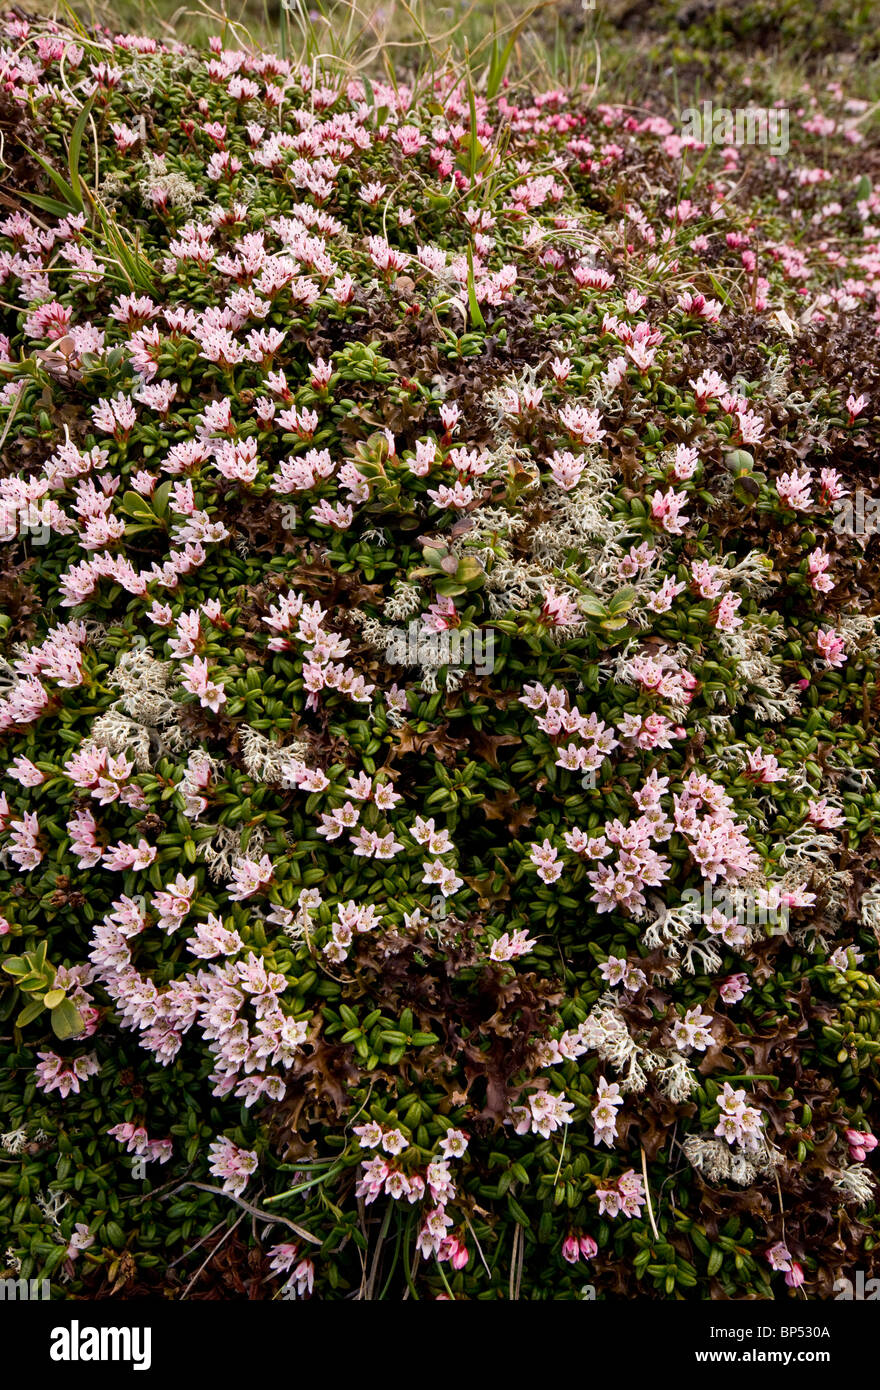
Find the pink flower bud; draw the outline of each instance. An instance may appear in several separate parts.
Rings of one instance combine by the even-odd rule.
[[[562,1242],[561,1252],[563,1257],[567,1262],[572,1264],[577,1263],[580,1258],[580,1246],[577,1237],[570,1235]]]
[[[455,1241],[451,1256],[451,1262],[455,1270],[461,1270],[466,1266],[469,1260],[469,1252],[463,1242],[459,1241]]]

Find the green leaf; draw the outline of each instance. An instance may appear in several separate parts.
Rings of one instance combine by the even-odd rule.
[[[589,593],[584,593],[579,596],[579,606],[586,615],[596,618],[604,618],[607,612],[606,605],[595,594]]]
[[[51,1018],[53,1031],[60,1040],[66,1040],[77,1036],[83,1031],[85,1024],[83,1018],[71,1000],[65,998],[58,1006],[52,1009]]]
[[[470,588],[479,587],[485,579],[485,572],[482,566],[476,558],[471,556],[466,556],[460,561],[455,577],[462,584]]]
[[[498,94],[514,47],[523,26],[528,18],[528,13],[514,29],[503,49],[499,47],[497,36],[493,36],[493,43],[492,54],[485,78],[485,89],[488,100],[492,101]]]
[[[125,1244],[125,1233],[122,1227],[116,1221],[109,1221],[106,1225],[105,1230],[108,1241],[115,1249],[122,1249]]]
[[[530,1229],[532,1223],[522,1206],[508,1192],[507,1197],[507,1204],[511,1214],[517,1222],[527,1229]]]
[[[485,322],[476,297],[475,278],[473,256],[473,244],[469,242],[467,250],[467,262],[468,266],[467,287],[470,321],[476,329],[485,329]]]
[[[636,1255],[633,1262],[634,1270],[639,1278],[644,1273],[647,1266],[651,1261],[652,1255],[650,1248],[645,1248]]]
[[[157,487],[151,496],[152,509],[157,516],[164,517],[168,508],[168,502],[173,484],[173,480],[170,480]]]
[[[725,464],[729,470],[735,474],[739,474],[750,471],[754,465],[754,457],[749,451],[742,449],[735,449],[725,455]]]
[[[157,519],[147,500],[134,490],[128,490],[123,494],[122,507],[125,512],[136,517],[142,522],[155,524]]]
[[[65,206],[65,215],[71,211],[82,211],[82,198],[54,168],[49,162],[25,144],[24,147],[39,164],[58,191]]]
[[[69,206],[46,196],[24,191],[20,191],[17,195],[24,198],[42,210],[58,218],[64,218],[69,214],[70,210]]]
[[[86,123],[90,115],[94,98],[89,98],[84,105],[74,125],[68,150],[68,170],[70,177],[71,187],[79,201],[80,207],[84,205],[83,191],[79,171],[79,166],[82,142]]]
[[[607,607],[609,613],[616,616],[627,611],[631,608],[636,596],[636,590],[630,586],[626,586],[617,593],[609,600]]]
[[[434,587],[439,595],[449,597],[456,597],[466,592],[466,586],[454,579],[448,578],[436,580]]]
[[[447,557],[448,552],[444,550],[429,546],[423,547],[423,556],[428,566],[433,570],[441,570],[443,560]]]
[[[15,1026],[21,1028],[27,1025],[39,1016],[44,1010],[44,1006],[41,1000],[32,1000],[22,1009],[15,1021]]]

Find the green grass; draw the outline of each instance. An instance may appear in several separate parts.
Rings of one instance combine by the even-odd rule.
[[[717,102],[769,93],[775,98],[802,93],[805,84],[845,76],[849,92],[870,100],[880,100],[880,47],[871,0],[856,4],[827,0],[808,6],[801,0],[736,0],[713,6],[664,0],[645,8],[618,0],[597,0],[596,9],[582,9],[581,0],[474,0],[437,7],[428,0],[288,0],[285,6],[274,0],[200,0],[195,5],[168,0],[38,0],[33,9],[69,22],[73,15],[86,27],[96,25],[199,44],[219,32],[228,46],[275,48],[302,62],[331,58],[336,66],[399,80],[442,66],[447,58],[468,59],[484,84],[501,54],[509,76],[523,83],[596,91],[596,99],[626,102],[639,109],[648,104],[675,110],[711,94]]]

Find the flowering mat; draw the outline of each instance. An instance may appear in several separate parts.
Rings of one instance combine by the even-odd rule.
[[[8,16],[2,23],[0,282],[2,893],[0,1248],[8,1276],[51,1280],[53,1297],[582,1299],[833,1298],[838,1279],[874,1269],[876,1059],[880,1044],[878,818],[877,358],[880,206],[860,144],[865,107],[832,82],[794,108],[785,152],[701,139],[654,115],[459,67],[407,86],[221,44],[204,48]]]

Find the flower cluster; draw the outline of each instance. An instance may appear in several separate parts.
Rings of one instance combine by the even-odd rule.
[[[164,1242],[202,1244],[244,1202],[251,1223],[230,1227],[227,1252],[269,1296],[372,1297],[377,1289],[494,1299],[530,1279],[533,1296],[577,1297],[573,1267],[585,1258],[603,1289],[770,1297],[769,1269],[822,1289],[841,1256],[875,1244],[873,1067],[880,1048],[877,729],[880,629],[869,598],[878,574],[860,495],[875,484],[880,200],[858,167],[858,113],[840,87],[806,94],[789,156],[740,168],[737,148],[700,153],[662,117],[514,82],[469,90],[453,67],[396,83],[213,40],[204,49],[11,15],[0,21],[5,143],[37,199],[0,217],[0,429],[10,461],[0,482],[0,851],[3,1056],[18,1158],[47,1170],[62,1207],[57,1248],[79,1295],[97,1281],[176,1278]],[[13,1202],[17,1260],[46,1246],[29,1170]],[[824,1236],[812,1217],[835,1203],[835,1230]],[[159,1164],[174,1201],[153,1197]],[[296,1243],[271,1228],[294,1217]]]

